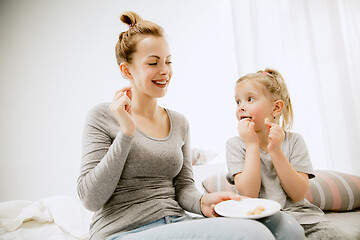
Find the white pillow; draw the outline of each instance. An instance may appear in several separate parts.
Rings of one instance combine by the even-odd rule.
[[[197,148],[193,148],[192,147],[191,152],[192,165],[202,165],[206,163],[211,160],[217,156],[217,154],[211,151],[207,150],[205,150]]]

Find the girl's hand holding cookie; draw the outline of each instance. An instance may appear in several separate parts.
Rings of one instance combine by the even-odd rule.
[[[116,92],[112,101],[110,105],[110,109],[111,111],[114,115],[118,122],[120,126],[121,132],[129,136],[134,136],[136,128],[136,123],[131,113],[131,109],[132,93],[131,86],[129,86],[121,89]]]
[[[251,144],[259,144],[259,141],[254,129],[255,125],[256,124],[249,119],[250,118],[246,118],[238,121],[238,131],[241,138],[242,138],[246,145]]]
[[[285,137],[285,134],[281,127],[278,124],[270,122],[266,117],[265,122],[265,124],[268,126],[269,130],[269,136],[268,134],[269,142],[267,148],[269,152],[276,151],[281,151],[281,145]]]

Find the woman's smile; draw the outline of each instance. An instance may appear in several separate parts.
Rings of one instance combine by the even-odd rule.
[[[152,81],[157,87],[164,88],[166,87],[169,80],[167,79],[163,79],[165,80],[152,80]]]

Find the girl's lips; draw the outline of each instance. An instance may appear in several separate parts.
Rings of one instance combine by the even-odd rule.
[[[250,119],[251,121],[252,117],[248,116],[243,116],[239,118],[241,119],[239,120],[246,119]]]

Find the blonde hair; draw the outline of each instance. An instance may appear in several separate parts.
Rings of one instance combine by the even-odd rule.
[[[293,111],[289,93],[285,82],[281,74],[277,71],[273,69],[267,68],[264,70],[260,70],[255,73],[251,73],[244,76],[238,79],[236,83],[237,84],[246,80],[253,80],[257,81],[263,85],[268,93],[273,97],[281,99],[284,103],[284,107],[281,113],[280,118],[280,125],[284,131],[290,131],[293,125]]]
[[[163,37],[164,35],[163,29],[158,25],[149,21],[144,20],[135,12],[128,11],[121,14],[120,20],[129,26],[128,30],[120,33],[118,41],[115,47],[115,54],[117,61],[118,66],[123,62],[131,63],[133,54],[136,52],[136,46],[139,41],[146,36],[150,36]]]

